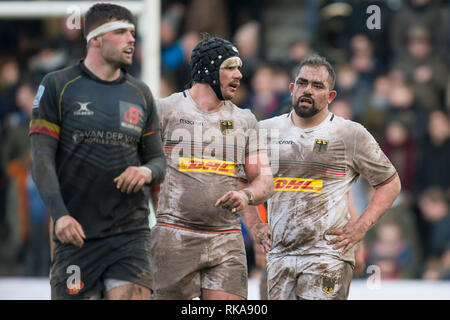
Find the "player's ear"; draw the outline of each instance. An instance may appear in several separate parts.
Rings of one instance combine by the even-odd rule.
[[[99,47],[101,43],[100,37],[98,35],[97,37],[93,37],[92,40],[91,38],[88,44],[88,48],[91,47]]]
[[[293,92],[295,85],[295,84],[291,82],[289,85],[289,89],[291,93],[291,96],[293,96]]]
[[[337,94],[338,93],[334,90],[332,90],[329,92],[328,103],[329,104],[336,98]]]

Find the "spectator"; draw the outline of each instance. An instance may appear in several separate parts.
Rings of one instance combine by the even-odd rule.
[[[14,112],[18,110],[15,104],[15,94],[19,80],[20,76],[20,71],[18,62],[16,58],[12,56],[8,56],[0,60],[0,123],[3,121],[5,116],[10,113]]]
[[[239,51],[243,64],[241,71],[243,77],[241,81],[241,85],[245,85],[248,89],[250,86],[250,80],[253,76],[256,69],[261,62],[260,53],[260,25],[255,21],[251,21],[246,23],[239,27],[239,28],[234,36],[234,42],[236,46]]]
[[[270,65],[262,64],[256,70],[251,81],[251,89],[249,94],[249,98],[245,106],[250,108],[258,120],[266,119],[280,114],[280,93],[277,92],[273,84],[273,69]]]
[[[389,62],[389,58],[391,54],[391,48],[389,44],[389,37],[390,30],[389,26],[392,18],[392,11],[389,7],[389,4],[383,0],[366,0],[354,2],[352,8],[353,10],[346,20],[346,31],[344,34],[344,42],[346,46],[349,46],[352,38],[356,35],[363,35],[369,38],[374,47],[374,54],[379,61],[378,70],[383,73],[388,71]],[[368,16],[367,10],[370,5],[376,5],[380,10],[380,28],[369,29],[367,26]]]
[[[450,217],[448,201],[444,192],[438,187],[430,187],[421,194],[419,198],[419,204],[420,212],[423,218],[428,224],[428,232],[422,234],[422,240],[424,245],[425,261],[432,259],[440,259],[450,245]]]
[[[390,78],[386,75],[381,75],[374,79],[373,87],[370,94],[366,107],[363,111],[361,117],[361,121],[365,126],[373,135],[377,141],[381,141],[384,133],[383,131],[384,129],[386,113],[390,103],[389,99],[392,82]]]
[[[367,98],[369,95],[371,88],[369,84],[364,80],[362,79],[360,75],[355,68],[348,64],[344,64],[338,68],[337,73],[336,89],[339,93],[340,98],[343,98],[349,101],[355,121],[360,121],[364,108],[367,103]]]
[[[163,66],[162,75],[167,79],[173,79],[173,83],[176,91],[183,90],[185,85],[189,83],[190,79],[190,68],[189,63],[192,50],[200,40],[200,34],[196,32],[187,32],[171,46],[162,50],[162,68]]]
[[[420,106],[428,111],[437,109],[441,109],[444,103],[443,99],[448,77],[447,66],[441,57],[433,53],[432,41],[430,31],[423,27],[419,26],[415,26],[408,29],[407,53],[398,58],[394,63],[393,68],[402,72],[406,80],[411,83],[413,91]]]
[[[31,116],[32,109],[36,88],[32,83],[24,82],[17,88],[16,100],[16,104],[21,110],[10,115],[3,148],[2,159],[9,181],[7,188],[6,227],[8,231],[8,237],[7,242],[11,248],[11,251],[19,253],[26,245],[29,233],[29,205],[26,184],[27,176],[31,161],[29,154],[30,149],[28,135],[28,122]]]
[[[393,164],[399,175],[402,185],[402,192],[410,192],[413,190],[415,161],[417,149],[417,146],[410,136],[408,128],[402,121],[393,119],[389,121],[386,127],[384,140],[380,144],[382,149]]]
[[[411,86],[396,77],[401,76],[398,74],[394,74],[390,76],[391,80],[391,85],[389,93],[389,105],[384,116],[384,122],[388,121],[391,119],[398,119],[403,122],[411,135],[411,137],[417,144],[422,140],[426,133],[426,126],[427,112],[421,108],[417,103],[414,96],[414,92]]]
[[[402,59],[407,53],[407,47],[408,31],[414,26],[422,26],[430,31],[432,47],[439,56],[445,54],[448,29],[447,25],[445,23],[443,13],[445,11],[440,1],[430,0],[407,0],[401,9],[396,12],[392,18],[392,22],[390,28],[390,43],[393,49],[395,57],[398,59]]]
[[[273,74],[272,80],[275,92],[279,95],[279,103],[278,107],[279,111],[279,114],[288,113],[291,109],[291,95],[289,88],[289,84],[291,80],[290,72],[280,64],[274,64],[272,68]]]
[[[49,217],[46,208],[34,183],[31,177],[31,173],[29,170],[27,177],[26,183],[29,206],[29,234],[25,250],[25,268],[24,272],[25,276],[44,277],[48,276],[49,272],[50,262],[49,232],[48,228],[49,222]]]
[[[406,242],[401,228],[399,224],[393,220],[389,221],[386,221],[376,229],[376,239],[369,251],[369,255],[367,264],[377,264],[381,269],[381,273],[382,279],[396,279],[413,278],[417,276],[417,259],[410,245]]]
[[[230,39],[229,20],[226,1],[222,0],[191,0],[187,6],[186,19],[186,29],[198,32],[206,32],[213,36],[226,39]]]
[[[68,27],[66,18],[62,18],[57,22],[59,22],[61,33],[57,36],[56,41],[58,48],[62,48],[64,50],[68,60],[66,64],[76,63],[84,57],[86,53],[86,46],[85,41],[83,37],[82,30],[82,25],[78,29],[75,25],[72,29]]]
[[[290,43],[288,50],[288,57],[287,68],[292,71],[296,75],[297,68],[301,61],[313,53],[310,40],[304,39],[305,38],[300,38]]]
[[[435,185],[441,187],[450,197],[450,128],[448,116],[443,111],[433,111],[429,117],[427,129],[427,134],[420,146],[418,154],[418,162],[416,174],[416,193],[421,193],[427,188]]]
[[[340,116],[347,120],[352,120],[353,118],[352,110],[349,102],[345,99],[341,99],[337,98],[330,104],[329,111],[338,116]]]
[[[368,36],[362,34],[358,34],[351,38],[351,51],[349,57],[350,62],[351,66],[355,69],[361,79],[366,85],[371,87],[376,76],[380,74],[381,69],[379,63],[379,59],[374,55],[374,51],[373,44]]]
[[[62,68],[68,65],[69,61],[69,57],[63,48],[59,47],[56,39],[48,39],[41,41],[41,46],[36,54],[30,58],[29,63],[29,68],[35,82],[39,83],[44,76],[48,73]]]

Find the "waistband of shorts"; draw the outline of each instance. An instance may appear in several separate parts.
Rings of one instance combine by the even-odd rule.
[[[217,234],[230,233],[234,233],[241,232],[241,230],[239,229],[218,230],[213,231],[209,230],[203,230],[192,228],[182,226],[168,223],[161,222],[157,222],[157,225],[163,226],[180,229],[189,231],[194,232],[209,234]]]

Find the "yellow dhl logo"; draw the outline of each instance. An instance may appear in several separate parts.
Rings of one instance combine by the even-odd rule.
[[[224,175],[234,176],[234,171],[236,164],[235,162],[217,160],[211,159],[207,159],[189,158],[179,157],[179,171],[198,172],[209,172]]]
[[[308,192],[321,193],[323,185],[323,180],[312,179],[294,178],[279,177],[274,179],[274,183],[275,191],[299,191]]]

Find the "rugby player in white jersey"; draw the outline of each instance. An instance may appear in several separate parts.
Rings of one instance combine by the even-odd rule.
[[[268,150],[279,150],[277,154],[269,153],[274,179],[275,193],[268,201],[268,220],[271,230],[272,244],[267,257],[268,289],[268,299],[347,299],[355,262],[354,247],[384,214],[400,192],[400,181],[395,169],[370,133],[360,124],[341,118],[329,112],[328,106],[338,94],[334,89],[335,71],[325,58],[315,55],[302,61],[294,82],[290,84],[293,110],[289,113],[260,122],[260,129],[268,131]],[[358,219],[352,219],[349,212],[349,191],[361,175],[376,189],[368,206]]]

